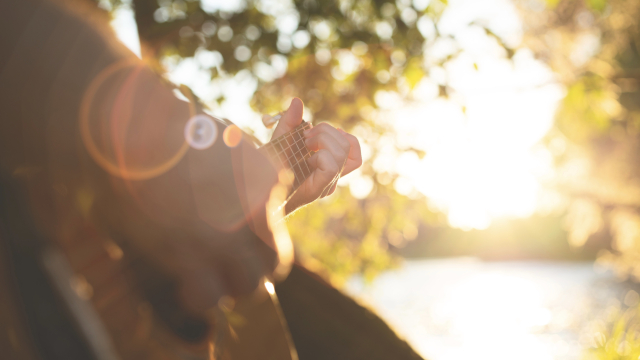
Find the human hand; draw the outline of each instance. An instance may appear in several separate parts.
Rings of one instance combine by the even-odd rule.
[[[313,172],[298,189],[285,206],[286,213],[290,213],[296,209],[315,200],[332,194],[335,190],[339,177],[348,174],[362,165],[360,145],[356,137],[332,126],[327,123],[321,123],[305,132],[306,144],[309,149],[316,152],[306,161]],[[294,98],[288,110],[284,113],[275,130],[272,138],[276,138],[294,129],[302,122],[303,104],[299,98]]]

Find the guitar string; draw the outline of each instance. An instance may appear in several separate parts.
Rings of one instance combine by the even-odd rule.
[[[309,176],[311,172],[306,161],[311,155],[311,153],[306,146],[304,137],[301,133],[309,127],[306,123],[305,126],[298,129],[295,133],[299,137],[295,144],[298,149],[294,156],[299,153],[300,159],[296,155],[297,164],[296,164],[302,173],[304,178],[300,181],[303,182]],[[302,162],[305,166],[304,170],[300,164]],[[301,151],[304,150],[304,153]],[[306,174],[305,170],[306,168]]]
[[[340,169],[337,174],[336,174],[332,180],[322,192],[320,196],[320,197],[324,197],[327,196],[333,187],[337,182],[339,180],[342,173],[346,165],[347,159],[345,159]]]
[[[308,127],[309,126],[305,126],[305,127],[298,130],[297,133],[301,136],[300,141],[303,143],[302,146],[298,145],[299,149],[304,149],[305,153],[303,154],[301,153],[303,161],[302,161],[305,166],[306,170],[305,179],[311,174],[311,171],[306,161],[308,158],[312,156],[312,154],[306,145],[306,141],[304,140],[304,136],[299,133],[303,131],[303,128],[305,131]]]
[[[291,168],[291,162],[286,153],[286,152],[289,148],[282,145],[282,142],[280,138],[278,140],[277,138],[275,144],[279,145],[276,149],[276,156],[280,162],[283,167],[287,168]],[[295,175],[295,169],[291,169],[293,170]],[[283,159],[284,158],[286,158],[287,162]],[[287,163],[288,163],[289,166],[287,166]],[[281,155],[285,155],[284,157]],[[277,149],[279,148],[280,150]]]
[[[347,159],[345,159],[340,169],[328,186],[325,188],[321,194],[321,197],[327,196],[330,191],[340,178],[341,175],[346,165]]]
[[[311,171],[306,161],[312,154],[304,143],[304,138],[302,132],[309,127],[309,123],[304,123],[292,132],[281,136],[275,139],[271,142],[264,146],[271,157],[277,157],[279,162],[285,167],[292,169],[295,175],[294,187],[296,188],[302,184],[311,173]],[[299,164],[304,162],[304,168]]]
[[[289,143],[289,139],[293,139],[293,144],[288,144],[292,150],[291,156],[288,157],[288,161],[296,174],[298,174],[297,170],[301,172],[300,176],[296,176],[296,187],[300,186],[303,181],[311,174],[309,173],[305,174],[304,170],[300,165],[301,162],[304,162],[308,170],[308,165],[306,165],[306,160],[305,155],[310,154],[304,143],[304,137],[299,133],[304,129],[301,127],[294,132],[291,136],[286,137],[287,143]],[[298,139],[296,140],[293,135],[298,135]],[[295,161],[295,164],[291,162],[292,157]],[[305,154],[302,153],[302,149],[306,150]],[[302,145],[299,143],[303,143]]]
[[[334,177],[321,193],[321,197],[327,196],[330,190],[331,192],[331,189],[339,179],[342,172],[346,163],[346,158],[345,161],[342,165],[341,169],[340,170]],[[309,174],[305,176],[305,180],[310,175],[310,171],[308,167],[308,165],[305,160],[304,162],[305,164],[309,173]],[[307,150],[307,155],[311,155],[305,144],[304,148]],[[298,131],[295,132],[298,133]]]
[[[300,139],[296,141],[288,147],[292,150],[290,154],[287,159],[296,175],[296,179],[295,188],[299,187],[306,179],[310,174],[306,160],[310,154],[306,148],[306,144],[299,144],[305,140]],[[300,164],[304,162],[307,172],[305,170]],[[306,149],[306,153],[302,153],[302,149]]]
[[[295,163],[293,167],[294,171],[299,174],[298,181],[296,187],[300,186],[311,174],[311,170],[310,170],[306,160],[311,156],[310,151],[306,148],[306,144],[304,142],[304,138],[302,138],[295,143],[296,150],[293,152],[292,156],[295,160]],[[304,163],[304,167],[300,165]]]

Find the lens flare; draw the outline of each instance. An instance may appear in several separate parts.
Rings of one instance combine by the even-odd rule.
[[[231,148],[235,147],[241,142],[242,138],[242,131],[235,125],[230,125],[224,130],[223,135],[223,140],[226,145]]]
[[[92,158],[106,171],[115,176],[130,180],[146,180],[161,175],[177,164],[183,157],[189,148],[189,144],[186,140],[183,145],[178,149],[176,153],[165,161],[155,166],[133,168],[124,166],[107,157],[97,146],[91,134],[90,123],[90,114],[95,96],[99,89],[107,80],[118,72],[128,68],[139,69],[145,66],[141,61],[127,59],[127,60],[114,63],[104,69],[92,80],[85,93],[81,103],[79,118],[79,123],[81,137],[84,145]],[[193,99],[190,99],[189,106],[189,111],[192,117],[197,113],[193,104]]]
[[[190,146],[195,149],[202,150],[207,149],[215,143],[218,133],[217,128],[212,119],[203,114],[199,114],[190,119],[185,126],[185,139]]]

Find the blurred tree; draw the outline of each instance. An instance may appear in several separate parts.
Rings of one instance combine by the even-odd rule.
[[[274,113],[282,110],[294,95],[302,98],[314,122],[326,121],[357,134],[368,149],[367,160],[357,175],[370,191],[359,199],[352,198],[343,186],[330,198],[301,210],[289,219],[289,226],[301,260],[308,266],[328,276],[336,284],[356,271],[370,275],[393,264],[394,260],[388,251],[389,243],[397,247],[417,236],[418,223],[432,218],[423,198],[416,193],[411,198],[400,195],[393,189],[394,173],[375,174],[372,165],[377,155],[380,139],[389,138],[392,128],[388,122],[375,121],[376,95],[380,91],[396,93],[406,98],[432,66],[440,66],[456,54],[426,64],[423,55],[441,36],[436,25],[446,6],[446,0],[419,1],[343,0],[296,0],[292,1],[254,0],[224,2],[212,0],[98,0],[99,7],[112,11],[121,6],[131,6],[134,11],[144,59],[163,74],[167,61],[174,63],[194,57],[214,78],[227,78],[241,73],[255,79],[258,85],[251,104],[260,113]],[[397,151],[415,151],[420,156],[424,155],[412,148],[401,148]],[[446,86],[441,86],[440,94],[446,96]],[[221,94],[215,101],[225,101]]]
[[[407,1],[389,2],[377,0],[353,1],[320,1],[316,0],[292,1],[237,1],[228,3],[212,0],[132,0],[144,58],[159,66],[162,59],[172,55],[188,58],[203,50],[214,52],[214,60],[210,67],[214,76],[221,74],[235,74],[243,70],[251,72],[261,83],[252,103],[259,112],[280,111],[283,100],[296,96],[303,98],[316,119],[320,121],[329,120],[346,128],[350,128],[362,119],[361,108],[375,107],[374,94],[379,90],[395,91],[402,88],[406,91],[417,84],[427,70],[422,67],[422,56],[425,45],[438,35],[434,25],[444,9],[445,1]],[[123,0],[110,0],[106,6],[112,9],[121,4]],[[281,62],[289,63],[285,73],[278,70]]]
[[[557,1],[547,0],[547,9],[534,4],[521,2],[524,18],[528,28],[526,44],[536,51],[537,56],[551,65],[567,88],[566,96],[558,112],[555,129],[547,138],[547,145],[556,155],[558,170],[556,188],[569,199],[566,225],[571,243],[579,247],[591,239],[611,239],[600,255],[600,261],[610,264],[624,278],[630,276],[640,281],[640,188],[640,25],[637,20],[640,13],[640,2],[633,0],[563,0]]]

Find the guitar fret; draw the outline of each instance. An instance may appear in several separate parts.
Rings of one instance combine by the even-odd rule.
[[[312,173],[306,160],[313,154],[306,146],[305,140],[303,132],[310,127],[309,123],[304,122],[295,129],[286,134],[280,136],[262,147],[263,151],[278,165],[291,169],[294,173],[293,190],[297,189],[307,178]]]
[[[293,167],[294,171],[296,174],[294,182],[294,186],[297,187],[300,185],[300,176],[296,176],[298,175],[296,168],[296,166],[299,170],[300,166],[299,164],[295,164]]]
[[[273,152],[274,154],[271,159],[277,159],[280,165],[284,167],[288,166],[287,165],[283,159],[284,149],[282,145],[278,139],[272,144],[271,144],[274,150]]]

